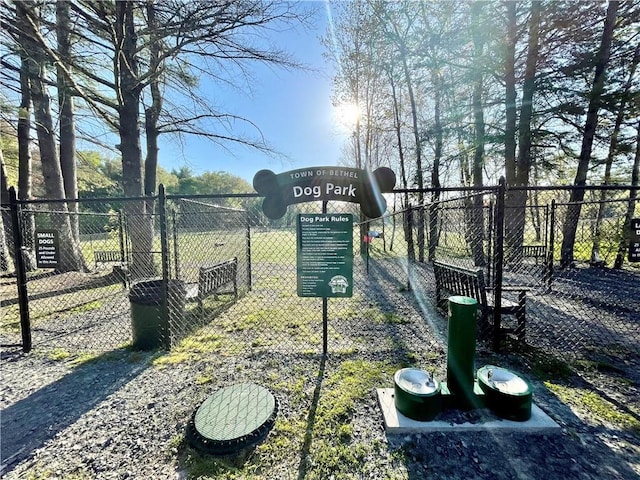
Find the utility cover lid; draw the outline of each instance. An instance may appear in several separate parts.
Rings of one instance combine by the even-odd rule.
[[[230,386],[217,391],[206,399],[195,412],[187,430],[187,436],[190,443],[193,447],[206,453],[215,454],[231,454],[255,445],[264,439],[274,424],[277,413],[277,401],[271,392],[265,388],[251,383],[243,383]]]

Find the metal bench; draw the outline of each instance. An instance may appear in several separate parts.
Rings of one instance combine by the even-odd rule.
[[[198,290],[196,298],[200,307],[202,307],[202,303],[204,299],[213,294],[216,299],[220,288],[226,285],[232,285],[235,299],[238,297],[237,281],[238,261],[237,256],[233,258],[211,266],[200,267],[199,271]]]
[[[478,303],[480,312],[479,319],[480,325],[486,325],[493,314],[496,307],[493,303],[493,295],[487,295],[487,291],[492,293],[493,289],[486,287],[483,270],[481,268],[471,269],[434,260],[433,266],[436,288],[436,299],[438,306],[443,306],[451,295],[459,295],[474,298]],[[500,334],[514,332],[519,342],[524,341],[526,332],[526,293],[528,289],[524,287],[503,287],[502,291],[517,292],[518,301],[514,302],[503,298],[499,307],[500,315],[514,315],[517,321],[517,326],[514,330],[502,329],[498,325],[493,327],[500,329]]]

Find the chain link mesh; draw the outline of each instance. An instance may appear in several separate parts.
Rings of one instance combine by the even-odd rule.
[[[599,191],[589,192],[577,209],[565,191],[528,192],[521,207],[512,206],[508,191],[506,209],[498,211],[496,189],[479,192],[443,192],[437,200],[405,209],[409,197],[404,194],[387,195],[388,214],[377,220],[362,219],[356,204],[328,203],[327,212],[354,214],[354,297],[327,300],[327,339],[323,339],[323,303],[321,298],[299,298],[296,293],[296,213],[321,213],[322,203],[290,206],[287,215],[278,222],[265,219],[253,198],[170,198],[163,214],[158,201],[108,200],[102,212],[64,209],[60,203],[25,203],[20,210],[20,223],[24,240],[21,250],[29,265],[34,268],[32,232],[37,229],[77,230],[77,239],[61,237],[61,264],[81,263],[81,269],[53,274],[50,270],[30,270],[27,284],[33,343],[71,350],[107,351],[135,340],[135,298],[130,298],[130,287],[166,278],[159,294],[151,282],[148,297],[140,300],[145,315],[157,318],[160,345],[196,350],[205,338],[220,354],[251,355],[263,352],[320,352],[325,340],[330,352],[384,355],[391,351],[422,356],[445,350],[446,314],[436,303],[432,260],[481,270],[487,286],[494,286],[499,267],[503,286],[526,286],[526,343],[562,356],[608,348],[636,353],[640,334],[640,269],[625,260],[625,221],[629,208],[628,191],[615,191],[603,199]],[[19,308],[14,277],[5,274],[2,285],[2,343],[19,342]],[[578,214],[570,263],[563,256],[563,245],[571,212]],[[501,214],[504,222],[503,263],[497,262],[495,225]],[[203,271],[223,283],[204,286]],[[517,301],[513,293],[504,291],[503,299]],[[233,266],[219,267],[232,260]]]
[[[97,252],[103,251],[118,252],[118,264],[122,265],[119,237],[118,213],[98,213],[72,212],[66,204],[33,203],[20,209],[19,220],[23,241],[20,250],[28,270],[27,277],[28,306],[33,345],[44,345],[64,351],[84,350],[107,351],[129,342],[130,330],[128,315],[129,308],[125,287],[125,271],[121,268],[113,268],[113,262],[98,261]],[[16,284],[9,286],[6,280],[11,278],[15,283],[15,277],[3,277],[2,332],[8,343],[18,342],[20,337],[20,313]],[[58,231],[58,246],[57,273],[50,268],[36,269],[35,232]]]

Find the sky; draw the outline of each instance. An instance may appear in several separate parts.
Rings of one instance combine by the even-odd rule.
[[[187,166],[197,175],[207,171],[225,171],[245,179],[250,185],[256,172],[266,168],[278,173],[308,166],[335,165],[339,163],[348,130],[337,116],[331,100],[334,65],[323,57],[324,47],[318,38],[326,33],[328,11],[323,2],[314,2],[315,10],[312,27],[307,30],[300,28],[273,32],[269,38],[275,45],[290,53],[297,61],[306,65],[309,69],[299,70],[288,70],[259,65],[251,68],[254,81],[250,84],[251,94],[241,92],[236,89],[224,89],[217,85],[208,85],[204,80],[202,85],[208,96],[210,88],[216,103],[227,112],[247,118],[258,126],[265,141],[283,155],[275,157],[246,147],[229,144],[225,147],[218,146],[208,140],[192,136],[184,137],[181,144],[171,137],[161,136],[159,159],[160,166],[169,171]],[[248,134],[259,135],[256,130],[248,130]]]

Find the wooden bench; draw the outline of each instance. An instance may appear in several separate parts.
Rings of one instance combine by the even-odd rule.
[[[433,261],[436,289],[436,299],[438,306],[442,306],[451,295],[460,295],[476,299],[480,310],[479,325],[486,325],[494,313],[493,294],[488,296],[487,292],[493,293],[493,289],[486,287],[483,270],[481,268],[471,269],[449,264],[439,261]],[[514,315],[518,321],[515,330],[501,329],[499,325],[493,327],[500,329],[500,333],[515,333],[519,341],[524,341],[526,332],[526,293],[528,289],[524,287],[502,287],[502,291],[518,292],[518,301],[516,302],[502,298],[500,308],[500,315]]]
[[[226,285],[232,285],[234,297],[237,299],[238,295],[237,282],[238,261],[236,257],[211,266],[206,266],[200,267],[199,271],[198,290],[196,299],[201,308],[204,299],[213,294],[216,299],[220,288]]]
[[[522,245],[522,254],[523,258],[534,258],[537,266],[538,260],[542,260],[542,262],[545,262],[547,254],[547,248],[543,245]]]
[[[118,263],[123,265],[126,263],[123,259],[122,253],[121,251],[111,250],[102,251],[94,251],[94,260],[96,268],[97,268],[98,263]]]

